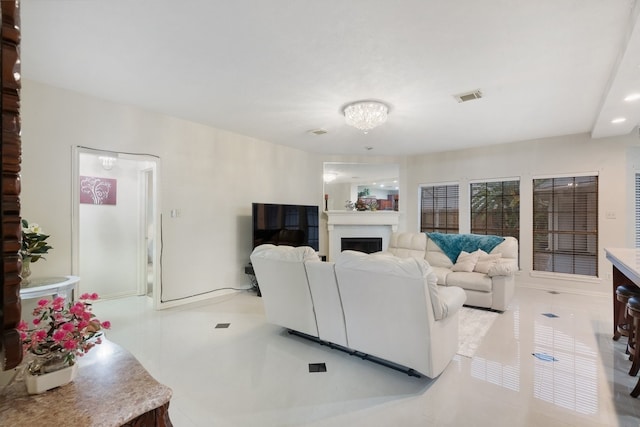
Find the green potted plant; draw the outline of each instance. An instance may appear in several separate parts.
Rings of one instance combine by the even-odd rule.
[[[46,241],[50,236],[42,233],[40,226],[36,223],[29,223],[26,219],[22,219],[22,244],[20,252],[22,259],[22,271],[21,275],[23,283],[28,283],[31,273],[30,266],[32,262],[36,262],[40,259],[45,259],[44,256],[50,249],[54,249]]]

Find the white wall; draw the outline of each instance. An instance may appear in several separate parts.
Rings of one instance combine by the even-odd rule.
[[[520,247],[522,271],[517,281],[533,286],[579,291],[609,293],[611,265],[605,260],[603,247],[634,246],[633,173],[640,168],[640,153],[637,135],[593,140],[587,135],[575,135],[443,153],[407,157],[325,156],[300,151],[187,121],[100,100],[27,80],[22,83],[22,137],[23,141],[22,204],[23,216],[42,225],[50,235],[54,248],[45,261],[36,264],[34,274],[68,274],[71,269],[71,147],[78,145],[114,151],[155,154],[161,158],[160,200],[163,217],[163,301],[173,301],[201,294],[208,296],[213,290],[249,284],[242,270],[251,249],[251,202],[297,203],[324,206],[322,180],[323,162],[399,163],[400,167],[400,231],[419,230],[418,190],[420,183],[459,182],[462,195],[461,216],[462,232],[468,231],[468,183],[472,180],[505,177],[521,177],[521,226]],[[531,179],[535,176],[595,172],[600,175],[600,280],[581,282],[531,276]],[[322,215],[320,253],[326,253],[326,219]],[[180,218],[169,218],[170,209],[180,209]],[[616,219],[605,219],[605,212],[614,212]]]
[[[176,301],[196,295],[205,295],[219,288],[247,286],[249,282],[243,271],[251,249],[251,202],[315,204],[322,206],[322,160],[316,155],[212,128],[199,124],[93,98],[25,79],[22,92],[22,216],[38,223],[52,236],[50,240],[54,248],[45,261],[35,264],[34,275],[57,275],[71,273],[71,148],[78,145],[113,151],[153,154],[161,157],[160,206],[163,224],[162,301]],[[180,209],[180,218],[170,218],[170,209]]]
[[[460,232],[469,232],[469,182],[475,180],[508,177],[519,177],[521,182],[520,227],[520,262],[521,272],[517,283],[541,288],[593,293],[611,293],[611,264],[605,259],[604,248],[633,246],[632,220],[634,213],[629,199],[633,193],[633,168],[640,164],[640,157],[636,148],[639,143],[637,135],[593,140],[587,134],[582,134],[449,152],[411,157],[408,161],[406,195],[408,207],[406,218],[407,231],[419,231],[419,185],[429,183],[456,182],[460,183]],[[582,282],[567,280],[557,276],[541,277],[532,272],[532,179],[544,175],[580,174],[593,172],[599,175],[599,271],[600,279]],[[605,219],[605,212],[613,213],[616,219]]]

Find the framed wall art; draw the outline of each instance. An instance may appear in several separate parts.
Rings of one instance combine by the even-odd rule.
[[[85,176],[80,176],[80,203],[83,204],[106,205],[116,205],[117,195],[117,179]]]

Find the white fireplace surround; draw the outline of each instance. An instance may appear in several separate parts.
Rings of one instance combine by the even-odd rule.
[[[328,261],[335,261],[341,250],[341,238],[368,237],[378,237],[382,238],[382,247],[384,251],[388,246],[391,233],[397,231],[399,219],[399,212],[395,211],[325,211],[324,213],[327,217],[328,241]]]

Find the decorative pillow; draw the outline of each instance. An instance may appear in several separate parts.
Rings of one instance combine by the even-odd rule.
[[[475,266],[473,271],[485,274],[488,274],[490,268],[494,266],[502,256],[502,253],[492,254],[488,254],[480,249],[477,251],[479,254],[478,260]]]
[[[469,252],[462,251],[459,255],[455,263],[452,268],[452,271],[457,272],[472,272],[477,262],[480,254],[476,251],[472,253],[467,253]]]

